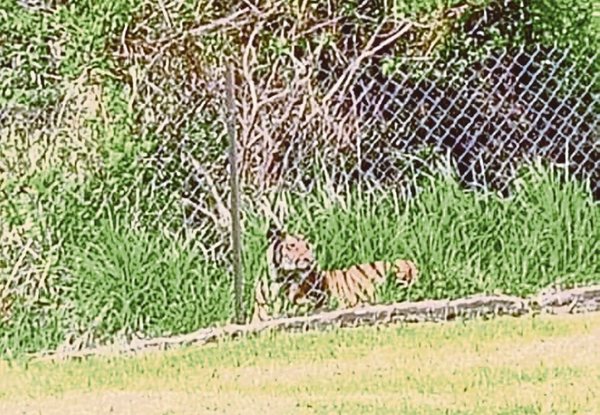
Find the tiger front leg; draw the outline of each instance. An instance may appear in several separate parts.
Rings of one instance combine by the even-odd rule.
[[[253,316],[251,320],[251,324],[269,320],[273,318],[269,310],[272,308],[272,285],[263,279],[259,279],[256,283],[255,288],[253,309]]]
[[[269,282],[265,280],[261,280],[257,286],[255,293],[255,310],[252,322],[265,321],[276,318],[289,316],[293,303],[290,299],[295,295],[295,288],[290,289],[289,283]]]
[[[289,285],[286,297],[288,306],[287,315],[290,316],[299,316],[308,314],[312,309],[314,305],[310,299],[303,295],[300,285],[297,283],[293,283]]]
[[[296,312],[294,313],[297,315],[307,315],[326,310],[326,305],[329,299],[329,295],[325,291],[313,289],[306,290],[306,286],[302,286],[297,283],[294,288],[296,288],[290,292],[290,302],[294,304]]]
[[[256,285],[254,289],[254,311],[250,323],[254,324],[263,321],[271,320],[280,313],[281,305],[277,298],[278,297],[281,284],[271,283],[264,279],[261,278],[256,281]]]

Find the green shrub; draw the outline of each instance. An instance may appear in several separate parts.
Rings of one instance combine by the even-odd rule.
[[[83,245],[70,244],[66,247],[67,255],[66,263],[72,277],[66,296],[73,306],[77,321],[83,327],[94,329],[96,336],[108,340],[118,333],[130,334],[137,333],[152,336],[185,333],[204,326],[225,321],[232,316],[232,303],[231,280],[225,271],[207,262],[190,243],[168,237],[158,231],[140,231],[132,229],[131,224],[124,220],[101,221],[91,238]]]

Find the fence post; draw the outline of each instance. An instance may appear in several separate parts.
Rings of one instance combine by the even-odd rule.
[[[244,319],[243,312],[243,278],[242,273],[241,240],[240,213],[239,206],[240,201],[237,164],[237,148],[235,126],[234,76],[233,72],[234,68],[232,63],[228,61],[226,79],[227,111],[227,129],[230,140],[229,152],[231,196],[230,200],[231,230],[233,257],[235,309],[237,323],[242,324]]]

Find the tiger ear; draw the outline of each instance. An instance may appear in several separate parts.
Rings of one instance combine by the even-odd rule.
[[[271,221],[270,220],[268,229],[266,234],[267,238],[268,239],[281,238],[284,236],[284,232],[280,229]]]

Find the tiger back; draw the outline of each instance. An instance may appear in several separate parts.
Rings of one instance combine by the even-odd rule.
[[[359,304],[374,304],[377,288],[386,282],[388,275],[392,274],[398,286],[406,287],[412,285],[418,277],[418,269],[412,261],[399,259],[393,262],[379,261],[354,265],[345,269],[315,271],[306,275],[294,294],[292,301],[297,304],[312,303],[316,309],[320,309],[333,299],[343,308],[353,307]]]
[[[329,292],[330,296],[346,307],[353,307],[359,304],[367,303],[371,304],[376,302],[375,295],[378,287],[386,283],[389,274],[391,275],[399,286],[406,287],[412,285],[418,277],[418,271],[416,266],[412,261],[399,259],[392,262],[382,261],[377,261],[354,265],[346,269],[326,271],[323,271],[323,278],[324,290]]]

